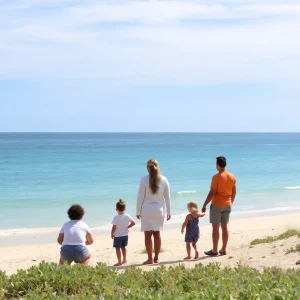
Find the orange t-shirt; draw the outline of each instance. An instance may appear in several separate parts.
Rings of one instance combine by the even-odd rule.
[[[230,206],[232,203],[232,191],[233,189],[236,185],[236,180],[234,176],[230,173],[226,171],[224,171],[213,176],[211,185],[211,189],[215,189],[216,193],[212,201],[213,206],[221,207]]]

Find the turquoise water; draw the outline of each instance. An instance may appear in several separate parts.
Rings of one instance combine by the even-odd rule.
[[[73,203],[81,203],[87,210],[86,220],[93,227],[104,227],[108,225],[115,213],[115,202],[121,197],[127,201],[129,214],[135,215],[135,201],[140,178],[146,174],[146,161],[153,157],[159,161],[163,174],[168,177],[171,184],[174,220],[182,221],[182,216],[185,212],[186,203],[191,200],[195,200],[201,205],[208,191],[211,177],[215,172],[215,156],[226,155],[229,164],[228,169],[237,176],[238,194],[233,212],[238,216],[300,211],[300,134],[259,134],[175,133],[170,134],[120,133],[16,133],[12,134],[0,133],[0,196],[2,216],[0,220],[0,229],[59,227],[65,221],[67,207]]]

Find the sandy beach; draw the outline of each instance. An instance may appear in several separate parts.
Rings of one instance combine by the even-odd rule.
[[[267,236],[274,236],[282,233],[288,229],[300,229],[300,214],[278,216],[235,220],[230,223],[230,240],[228,250],[228,255],[224,257],[208,258],[202,255],[203,251],[211,249],[211,227],[207,225],[201,227],[201,239],[199,243],[199,247],[201,255],[200,259],[196,261],[185,261],[182,259],[186,256],[184,238],[180,231],[180,224],[177,229],[173,226],[162,233],[163,251],[160,258],[161,262],[160,265],[169,265],[183,263],[189,267],[197,263],[207,264],[211,262],[219,262],[224,266],[234,266],[239,263],[245,264],[260,269],[267,267],[281,267],[285,269],[296,267],[295,262],[300,259],[299,253],[284,254],[286,250],[300,243],[300,238],[294,237],[269,244],[263,244],[254,246],[250,246],[250,242],[255,239]],[[50,243],[38,243],[36,237],[28,235],[22,238],[28,245],[8,246],[1,246],[1,254],[0,269],[7,272],[7,274],[13,274],[19,269],[27,269],[34,265],[38,265],[41,261],[52,262],[58,262],[60,246],[54,241]],[[95,235],[95,243],[89,248],[92,254],[91,265],[95,265],[100,262],[112,266],[116,261],[115,252],[112,246],[112,241],[109,234]],[[139,266],[146,259],[146,255],[142,253],[144,249],[143,234],[141,232],[133,231],[130,233],[128,251],[128,266],[132,265]],[[158,266],[141,266],[146,270]],[[16,235],[14,238],[19,239]]]

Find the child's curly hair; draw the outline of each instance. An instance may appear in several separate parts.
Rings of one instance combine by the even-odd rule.
[[[83,217],[85,213],[84,209],[81,205],[75,204],[71,206],[68,210],[68,215],[71,221],[72,220],[81,220]]]
[[[187,204],[188,208],[192,210],[194,213],[198,213],[199,209],[198,211],[198,206],[196,202],[191,202]]]

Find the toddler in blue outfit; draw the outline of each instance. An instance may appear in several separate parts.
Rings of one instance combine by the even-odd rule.
[[[184,259],[189,260],[192,258],[191,255],[191,244],[195,251],[195,256],[194,260],[199,258],[199,252],[197,248],[197,243],[200,237],[199,220],[199,218],[204,217],[206,213],[199,213],[197,203],[193,202],[189,202],[187,206],[189,213],[186,217],[185,221],[182,226],[182,233],[183,235],[186,228],[185,240],[186,244],[186,248],[188,256]]]
[[[126,248],[128,244],[128,234],[129,228],[135,226],[135,222],[131,216],[125,213],[126,207],[125,203],[122,199],[117,202],[116,206],[116,210],[118,214],[113,218],[112,225],[111,238],[114,239],[113,247],[116,249],[116,253],[118,260],[118,262],[114,265],[116,266],[120,266],[127,263],[127,253]],[[122,254],[123,256],[123,261],[122,258]]]

